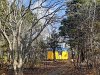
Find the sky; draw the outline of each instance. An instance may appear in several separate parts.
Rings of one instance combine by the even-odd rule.
[[[48,4],[48,6],[57,1],[62,1],[64,3],[66,0],[47,0],[49,1],[45,3],[47,6]],[[60,16],[64,15],[65,14],[65,10],[61,10],[63,11],[58,12],[57,15]],[[29,0],[24,0],[23,2],[26,7],[29,5]],[[63,4],[61,3],[60,2],[58,6],[60,6],[60,4]],[[58,29],[59,25],[58,25],[54,25],[57,26]],[[53,8],[52,10],[51,8],[51,11],[55,9]],[[37,3],[34,5],[37,6]],[[56,10],[57,7],[55,7]],[[34,1],[35,0],[33,0],[33,1]],[[40,1],[41,1],[42,0],[40,0]]]
[[[28,6],[29,4],[29,0],[24,0],[23,2],[25,6]]]
[[[66,2],[64,1],[68,1],[70,0],[47,0],[47,2],[43,3],[48,6],[49,6],[55,2],[57,2],[58,1],[59,5],[52,9],[49,11],[51,12],[58,7],[59,7],[60,4],[61,6],[61,4]],[[27,7],[29,4],[29,2],[30,0],[23,0],[23,4]],[[65,10],[63,10],[59,12],[56,14],[59,16],[61,16],[65,14]],[[31,6],[34,7],[38,6],[38,2],[37,2],[33,5],[35,6]],[[55,23],[59,25],[55,25],[58,29],[60,25],[60,23]],[[8,0],[10,3],[14,1],[12,0]],[[42,0],[39,0],[40,2],[40,4]],[[61,2],[63,3],[59,3],[59,1]],[[40,16],[44,15],[42,14],[43,15],[38,15]],[[36,0],[31,0],[33,1],[34,1]],[[39,12],[40,12],[40,11],[39,10]],[[37,0],[37,1],[38,1],[38,0]]]
[[[44,3],[44,5],[49,6],[55,2],[58,2],[58,5],[52,9],[49,10],[49,12],[51,12],[54,10],[58,7],[63,4],[62,3],[64,3],[66,0],[47,0],[47,2]],[[61,24],[60,24],[60,20],[59,23],[58,22],[53,24],[53,27],[57,29],[57,33],[59,28]],[[66,7],[63,8],[64,10],[62,10],[61,11],[57,13],[57,16],[61,16],[65,14],[65,9]],[[29,2],[30,0],[23,0],[23,3],[25,5],[26,8],[29,5]],[[38,13],[42,13],[38,15],[39,18],[42,17],[43,15],[46,15],[43,12],[41,12],[41,10],[45,10],[45,9],[42,9],[38,11]],[[33,6],[31,6],[31,8],[37,7],[38,6],[38,2],[36,2]],[[52,27],[49,27],[49,29],[48,29],[49,31],[52,32]],[[43,18],[41,21],[43,23],[45,20]],[[8,0],[9,2],[13,2],[13,0]],[[40,4],[42,0],[39,0]],[[38,0],[33,0],[33,1],[38,1]],[[34,14],[36,11],[33,11]],[[61,3],[61,2],[63,2]],[[62,18],[63,19],[63,18]]]
[[[56,7],[50,10],[51,13],[53,10],[55,10],[56,8],[59,7],[61,4],[64,3],[66,0],[48,0],[47,2],[44,3],[44,5],[49,6],[54,3],[53,3],[58,1],[59,4]],[[53,28],[50,26],[47,27],[47,29],[44,29],[44,31],[42,32],[42,34],[45,33],[46,35],[49,35],[50,33],[52,33]],[[59,29],[60,26],[61,24],[60,20],[59,23],[58,22],[54,23],[53,27],[56,28],[56,31],[59,32],[58,28]],[[60,17],[60,16],[65,15],[65,11],[66,9],[65,9],[66,7],[63,8],[64,10],[61,10],[60,12],[57,13],[57,15]],[[41,12],[41,10],[45,10],[45,9],[41,9],[40,11],[38,11],[38,13],[42,13],[38,15],[39,18],[42,17],[44,15],[45,15],[44,12]],[[24,5],[27,7],[29,5],[29,0],[25,0],[23,2]],[[37,7],[38,6],[38,2],[36,2],[34,6],[32,6],[31,8]],[[45,22],[45,19],[43,19],[41,20],[42,23]],[[39,0],[40,1],[40,4],[42,0]],[[33,12],[36,12],[36,11],[33,11]],[[62,2],[62,3],[59,3]],[[62,18],[61,21],[63,18]],[[59,1],[61,1],[59,2]],[[34,0],[33,0],[34,1]]]

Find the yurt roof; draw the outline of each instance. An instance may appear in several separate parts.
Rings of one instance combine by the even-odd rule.
[[[56,51],[68,51],[69,48],[58,47],[57,46]],[[48,48],[48,50],[53,51],[53,49],[52,48]]]

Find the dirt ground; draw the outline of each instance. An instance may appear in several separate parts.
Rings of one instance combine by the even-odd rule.
[[[28,68],[23,70],[23,74],[24,73],[23,75],[94,75],[96,74],[93,74],[93,69],[90,69],[88,70],[84,68],[85,69],[76,69],[70,61],[55,61],[57,62],[49,61],[45,61],[40,65],[42,66],[37,66],[33,68]],[[8,70],[6,73],[6,75],[14,75],[12,70]],[[2,75],[1,73],[0,75]]]

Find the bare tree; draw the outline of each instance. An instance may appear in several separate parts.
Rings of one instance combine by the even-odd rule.
[[[33,0],[35,1],[29,0],[29,3],[27,7],[23,5],[23,1],[25,0],[14,0],[14,1],[7,4],[7,9],[8,10],[4,9],[4,13],[6,13],[6,19],[3,19],[3,20],[5,24],[6,25],[2,25],[1,20],[0,21],[0,31],[2,35],[3,35],[5,39],[8,43],[9,47],[10,58],[11,62],[13,65],[14,70],[16,75],[22,75],[21,71],[22,69],[23,63],[24,65],[25,60],[30,52],[31,50],[33,41],[37,38],[38,38],[41,33],[45,28],[46,27],[49,25],[53,24],[56,20],[55,21],[55,17],[57,17],[57,13],[63,9],[64,7],[63,1],[58,0],[53,2],[52,1],[52,0]],[[32,12],[33,15],[32,20],[31,22],[27,22],[29,21],[25,18],[29,17],[26,15],[30,13],[28,12]],[[10,35],[7,35],[6,27],[8,28]],[[37,7],[36,4],[39,1],[40,1],[39,5]],[[17,73],[16,69],[19,68],[20,71]],[[39,13],[38,12],[40,11],[43,10],[43,12]],[[43,14],[41,16],[41,13],[45,13]],[[4,6],[3,3],[2,6]],[[35,28],[38,27],[37,29]],[[33,7],[34,5],[35,7]]]

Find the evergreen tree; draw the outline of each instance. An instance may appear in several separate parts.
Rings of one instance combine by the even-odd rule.
[[[93,39],[99,37],[96,35],[100,33],[100,32],[97,32],[99,27],[99,11],[98,13],[99,5],[100,5],[99,1],[95,0],[94,1],[88,0],[71,0],[73,1],[68,1],[67,4],[67,8],[66,12],[67,16],[67,19],[63,19],[61,23],[63,25],[59,28],[60,32],[60,35],[63,36],[68,36],[69,42],[68,40],[68,44],[70,44],[71,50],[73,47],[76,51],[77,49],[78,55],[79,55],[81,59],[79,60],[84,61],[84,59],[88,57],[89,59],[91,55],[93,56],[95,49],[96,46],[94,45],[97,45],[95,40]],[[95,24],[96,23],[98,24]],[[100,44],[100,41],[99,42]]]

